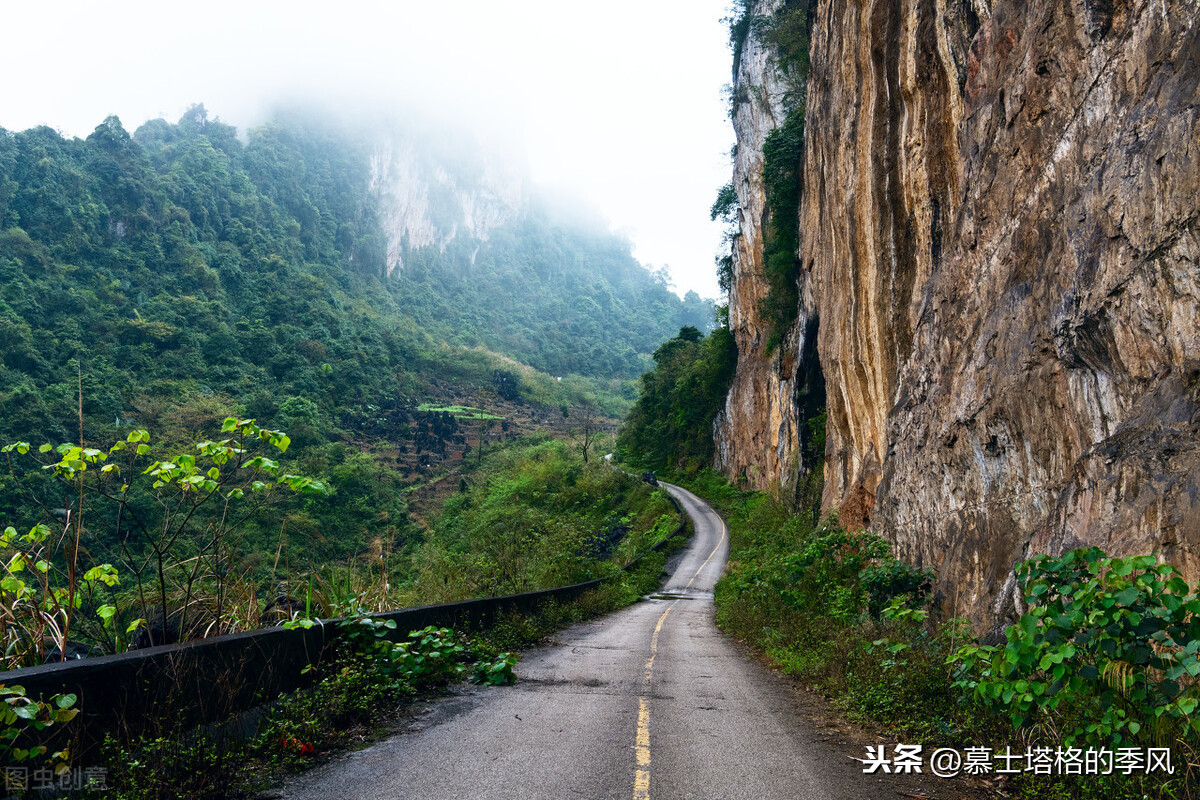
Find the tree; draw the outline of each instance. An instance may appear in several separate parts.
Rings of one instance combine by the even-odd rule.
[[[631,465],[649,469],[677,469],[682,467],[706,465],[711,461],[714,450],[712,434],[713,421],[723,406],[736,367],[737,349],[728,327],[718,327],[706,338],[694,327],[684,326],[676,337],[663,343],[654,353],[655,368],[642,376],[639,398],[630,412],[618,438],[618,448]]]
[[[93,526],[104,529],[120,551],[123,575],[133,576],[140,618],[125,631],[129,634],[149,617],[152,605],[158,606],[162,624],[148,631],[151,644],[166,631],[169,601],[177,598],[178,618],[172,629],[187,633],[189,617],[195,622],[197,594],[204,587],[213,631],[225,630],[226,599],[238,530],[278,497],[280,488],[303,494],[324,494],[327,488],[321,481],[284,471],[270,455],[286,452],[291,441],[284,432],[258,427],[254,421],[229,417],[222,423],[223,440],[198,442],[187,451],[154,459],[148,431],[136,429],[104,450],[74,444],[40,445],[35,454],[27,441],[6,445],[0,451],[30,458],[69,487],[66,521],[75,531],[61,554],[63,590],[42,588],[54,604],[35,629],[61,631],[60,646],[64,653],[74,611],[83,605],[78,591],[104,596],[100,583],[110,587],[117,584],[117,574],[110,564],[97,564],[80,575],[82,520],[85,514]],[[30,562],[43,576],[55,569],[56,553],[44,547],[50,529],[41,524],[19,540],[11,527],[0,540],[0,550],[15,551],[7,560],[9,575],[0,590],[5,617],[19,616],[14,609],[28,594],[13,575]],[[95,610],[107,627],[117,609],[107,602]],[[112,648],[115,640],[106,634],[98,639]],[[10,459],[10,474],[21,480]],[[42,507],[54,519],[56,510]],[[21,630],[5,631],[19,637]],[[31,646],[40,654],[40,642]]]
[[[581,452],[586,465],[589,461],[589,452],[595,441],[600,430],[601,419],[596,410],[594,404],[590,398],[583,398],[576,407],[574,418],[577,422],[571,433],[572,438]]]

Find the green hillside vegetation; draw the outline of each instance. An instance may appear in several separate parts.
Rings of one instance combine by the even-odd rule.
[[[498,353],[561,377],[574,373],[602,380],[635,378],[648,362],[648,353],[683,323],[706,325],[709,305],[693,297],[685,304],[629,256],[627,244],[607,235],[578,233],[532,216],[482,243],[457,239],[444,254],[435,247],[409,254],[410,268],[386,279],[385,242],[368,189],[368,146],[327,125],[287,116],[249,132],[247,141],[197,107],[175,125],[156,119],[130,136],[113,116],[85,140],[65,139],[49,128],[0,133],[0,322],[6,333],[0,344],[0,435],[65,437],[75,395],[73,358],[83,362],[85,412],[91,425],[116,424],[136,414],[136,399],[226,396],[238,400],[249,415],[279,423],[317,408],[332,429],[351,430],[370,408],[422,396],[431,379],[489,387],[494,370],[506,366]],[[539,387],[516,386],[536,400],[557,404],[567,398],[546,380]],[[481,249],[472,266],[467,250]]]
[[[48,508],[44,523],[19,529],[8,527],[0,538],[4,582],[0,588],[1,638],[7,668],[38,663],[65,639],[101,653],[172,640],[256,628],[298,617],[323,617],[551,588],[598,578],[613,578],[625,603],[637,597],[622,569],[672,533],[679,519],[664,495],[599,458],[584,462],[579,446],[544,436],[496,445],[478,467],[466,464],[457,490],[424,528],[408,522],[403,501],[391,508],[378,499],[403,496],[387,483],[395,473],[374,468],[364,456],[350,457],[324,471],[330,477],[319,481],[297,468],[313,461],[290,459],[290,436],[232,418],[224,421],[217,439],[176,448],[138,430],[102,449],[15,443],[1,449],[13,467],[6,487],[20,493],[39,480],[50,481],[71,506],[64,515]],[[322,535],[320,520],[362,525],[373,537]]]
[[[655,368],[642,376],[639,396],[628,416],[618,438],[618,452],[626,463],[641,469],[693,472],[711,464],[714,454],[713,421],[723,407],[737,363],[736,344],[727,326],[722,325],[705,337],[695,328],[685,327],[673,338],[662,344],[654,353]]]
[[[665,495],[601,460],[592,459],[585,465],[576,449],[557,439],[509,444],[489,458],[484,468],[472,473],[448,501],[415,556],[411,592],[425,602],[445,602],[477,596],[498,596],[571,584],[619,574],[620,568],[670,534],[678,520]]]
[[[434,246],[404,254],[404,267],[393,280],[407,311],[423,321],[428,331],[446,341],[467,346],[481,345],[513,356],[539,370],[558,376],[570,374],[635,378],[651,365],[647,355],[683,324],[706,330],[712,326],[713,305],[690,291],[681,302],[659,276],[647,281],[647,271],[631,258],[628,244],[608,234],[557,226],[546,217],[536,215],[492,233],[482,246],[470,240],[454,240],[444,251]]]
[[[93,579],[87,614],[113,603],[117,619],[92,631],[105,649],[123,647],[126,623],[205,598],[218,631],[277,621],[262,615],[280,583],[292,590],[301,575],[308,603],[318,577],[330,602],[354,585],[387,584],[394,592],[379,602],[421,602],[438,557],[472,564],[458,589],[439,588],[446,597],[521,587],[590,574],[598,553],[578,551],[586,537],[614,528],[608,517],[633,514],[632,485],[566,467],[567,450],[513,462],[551,484],[573,475],[589,506],[553,511],[566,522],[533,526],[522,541],[539,554],[538,572],[490,575],[489,526],[509,531],[511,524],[462,505],[472,501],[519,518],[515,505],[484,504],[488,486],[471,484],[454,502],[454,536],[409,516],[415,494],[436,477],[488,466],[491,450],[532,432],[568,435],[584,425],[591,437],[605,424],[598,415],[624,414],[650,350],[686,321],[705,327],[711,305],[693,296],[682,302],[614,236],[569,228],[536,209],[484,242],[466,240],[406,253],[404,270],[388,277],[383,234],[369,187],[368,137],[306,116],[288,113],[243,135],[195,106],[176,125],[154,119],[131,135],[111,116],[85,139],[69,139],[46,127],[0,136],[0,444],[31,442],[34,450],[12,449],[0,478],[0,524],[15,529],[6,546],[61,558],[71,530],[88,564],[112,563],[127,579],[116,589]],[[279,491],[260,509],[245,468],[234,469],[250,513],[226,519],[234,485],[196,444],[227,440],[229,418],[242,430],[286,431],[286,444],[267,459],[285,475],[304,476],[309,492]],[[149,532],[192,502],[209,479],[219,483],[215,495],[167,538]],[[198,485],[143,486],[143,470],[155,463],[190,469]],[[33,457],[88,467],[45,469]],[[24,538],[39,523],[52,533]],[[67,448],[37,453],[42,441]]]

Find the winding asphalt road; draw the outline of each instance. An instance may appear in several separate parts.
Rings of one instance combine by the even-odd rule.
[[[316,800],[398,798],[495,800],[631,799],[691,800],[895,797],[895,788],[864,774],[843,747],[831,747],[798,710],[794,688],[753,660],[714,626],[712,592],[727,559],[728,537],[724,521],[700,499],[684,489],[664,484],[693,520],[696,535],[662,592],[612,615],[562,631],[551,646],[529,652],[518,665],[516,686],[481,689],[439,701],[406,733],[400,734],[291,781],[283,796]]]

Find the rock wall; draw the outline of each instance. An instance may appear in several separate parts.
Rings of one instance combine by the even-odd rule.
[[[484,143],[463,141],[452,155],[439,156],[440,149],[399,128],[380,137],[372,152],[370,162],[370,189],[378,203],[380,221],[387,238],[387,268],[389,274],[402,266],[402,256],[406,247],[444,246],[459,235],[485,241],[490,231],[516,219],[524,210],[526,193],[520,171],[502,154],[488,152]]]
[[[751,27],[740,49],[733,80],[733,122],[737,140],[733,182],[739,205],[738,231],[733,250],[733,277],[729,297],[729,323],[738,347],[738,365],[724,409],[715,420],[716,468],[759,490],[790,482],[797,467],[799,428],[795,401],[797,361],[793,354],[800,351],[807,313],[801,312],[802,321],[773,356],[767,357],[765,347],[769,332],[759,312],[759,302],[768,292],[764,275],[763,238],[768,219],[763,182],[763,145],[769,133],[784,123],[789,110],[788,89],[777,70],[773,50],[762,41],[761,30]],[[772,15],[784,5],[783,0],[754,0],[747,11],[751,17]],[[802,303],[811,308],[811,292],[802,293]]]
[[[1027,555],[1095,544],[1117,555],[1156,551],[1195,578],[1200,571],[1200,240],[1200,12],[1198,0],[872,0],[818,0],[812,34],[801,233],[806,313],[819,318],[818,348],[827,386],[828,420],[824,506],[850,525],[868,524],[894,541],[901,557],[938,570],[950,609],[993,623],[1015,609],[1011,566]],[[790,446],[769,438],[774,420],[788,415],[769,406],[776,384],[761,376],[758,391],[735,387],[726,416],[732,421],[739,397],[769,435],[724,446],[739,458],[774,469]],[[753,355],[751,325],[736,330],[744,355]],[[740,274],[733,295],[744,305]]]
[[[869,524],[888,453],[888,414],[896,398],[899,369],[911,353],[923,289],[953,225],[963,179],[956,138],[964,112],[959,88],[966,71],[966,51],[975,17],[970,13],[948,13],[940,3],[818,1],[811,38],[805,161],[806,191],[801,217],[803,264],[815,286],[822,328],[818,350],[826,378],[828,411],[825,508],[839,508],[843,523],[856,528]]]

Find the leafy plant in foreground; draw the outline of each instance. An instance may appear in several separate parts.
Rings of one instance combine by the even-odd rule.
[[[18,685],[8,686],[0,683],[0,765],[7,766],[14,764],[48,761],[57,776],[68,770],[69,751],[66,747],[53,752],[41,741],[31,741],[36,735],[57,724],[62,725],[74,718],[80,711],[75,706],[77,698],[72,694],[56,694],[47,701],[35,700],[26,696],[25,689]]]
[[[1004,646],[964,645],[949,659],[962,665],[957,686],[996,711],[1006,713],[1016,727],[1047,724],[1057,730],[1066,746],[1078,741],[1099,747],[1146,739],[1159,742],[1200,736],[1200,722],[1195,713],[1200,701],[1200,601],[1174,567],[1157,563],[1155,557],[1108,558],[1098,547],[1071,551],[1059,557],[1039,556],[1018,566],[1017,574],[1030,608],[1007,632]]]
[[[513,670],[517,660],[517,654],[505,651],[492,660],[487,659],[476,661],[472,669],[472,681],[477,684],[498,686],[511,684],[515,682],[515,676]]]
[[[5,635],[9,666],[32,662],[43,653],[42,634],[49,630],[63,653],[70,633],[70,623],[85,594],[90,597],[118,584],[117,573],[110,564],[97,564],[79,574],[84,515],[119,544],[122,572],[132,578],[142,620],[136,620],[126,632],[132,632],[156,604],[162,619],[148,630],[148,644],[163,643],[168,633],[168,600],[180,595],[178,618],[173,626],[178,637],[189,633],[188,616],[196,624],[200,593],[210,596],[208,630],[231,630],[229,590],[234,534],[285,489],[298,494],[324,494],[327,490],[322,481],[285,471],[272,455],[286,452],[291,442],[285,432],[259,427],[253,419],[228,418],[221,425],[222,439],[197,442],[190,450],[154,459],[148,431],[136,429],[104,450],[73,444],[41,444],[35,455],[29,442],[7,444],[0,452],[27,457],[66,486],[69,507],[65,509],[68,533],[54,549],[45,545],[50,530],[41,524],[20,539],[10,527],[0,541],[0,552],[11,551],[0,599],[6,613],[0,617],[0,631]],[[28,615],[30,588],[16,575],[29,565],[44,577],[55,571],[63,588],[52,588],[48,578],[41,579],[40,614],[31,625],[16,624]],[[105,598],[96,611],[108,628],[117,608]],[[92,640],[117,648],[113,635],[90,632]]]
[[[0,580],[0,644],[4,649],[0,663],[7,669],[42,663],[47,660],[46,644],[53,644],[59,659],[67,658],[71,622],[86,598],[91,598],[99,586],[114,587],[119,581],[117,572],[110,563],[93,566],[78,579],[74,570],[68,570],[65,577],[55,565],[55,547],[49,526],[40,523],[21,536],[10,526],[0,536],[0,554],[7,556],[2,565],[3,576]],[[106,603],[95,608],[96,615],[107,625],[117,609]]]

